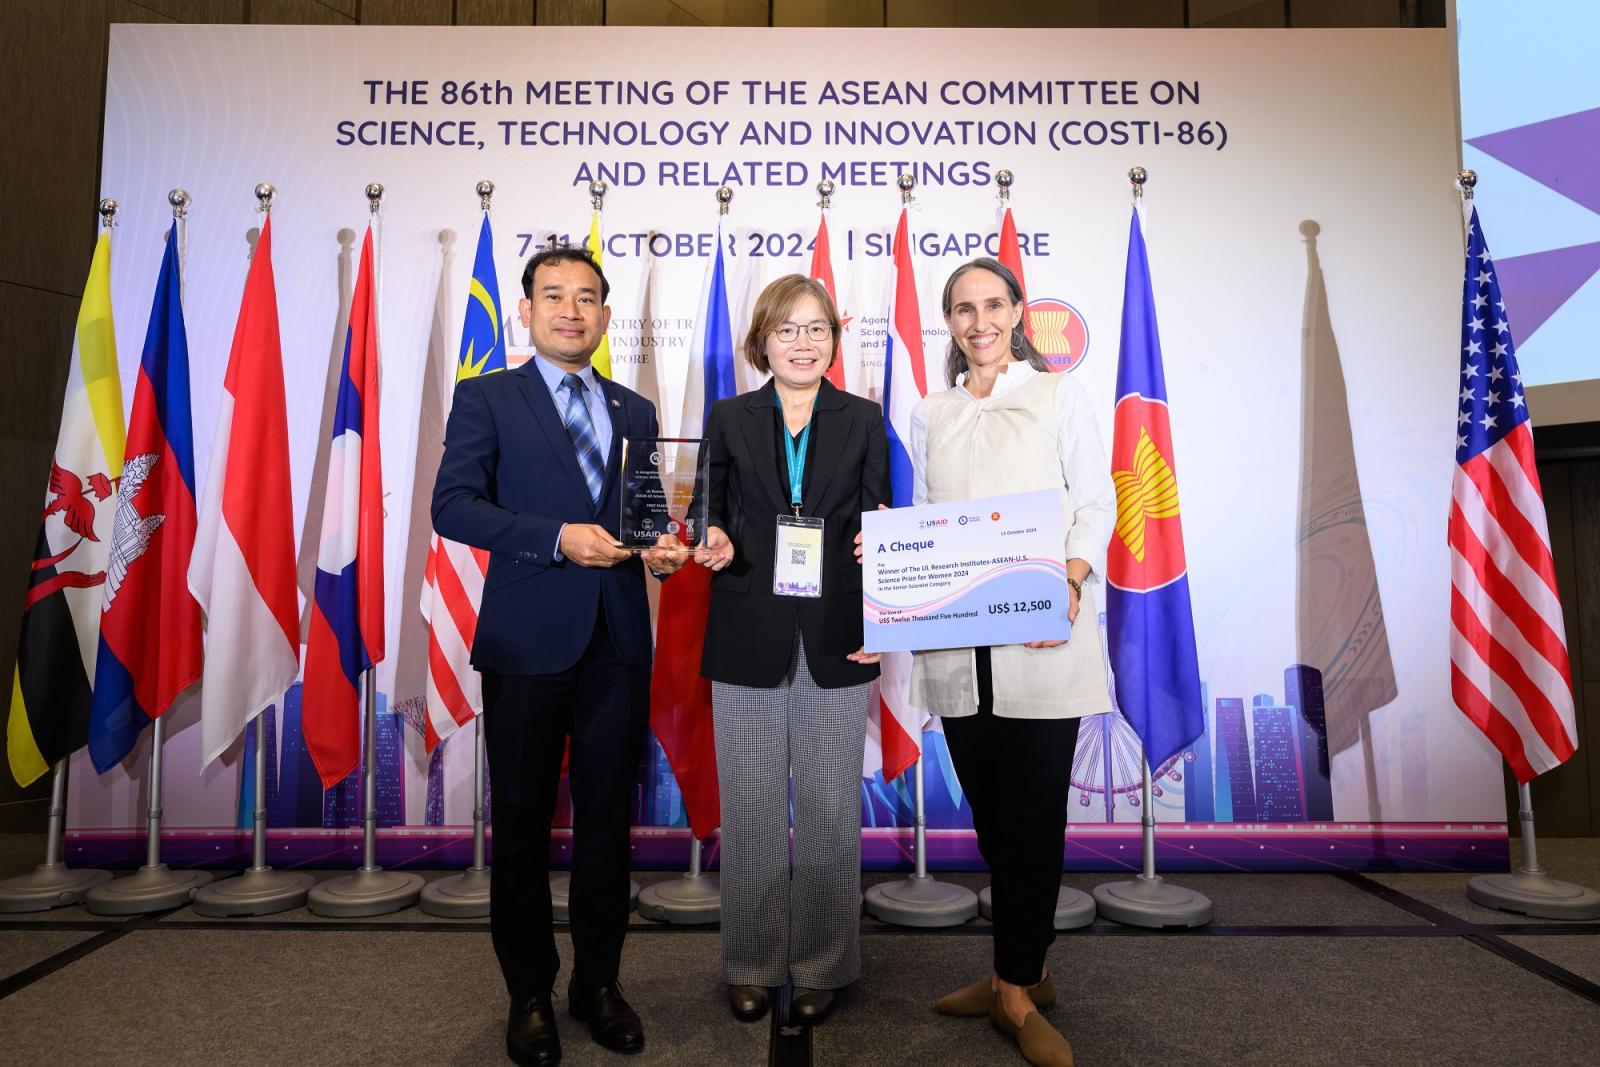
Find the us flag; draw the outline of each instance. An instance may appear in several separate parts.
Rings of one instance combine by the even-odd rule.
[[[1567,760],[1576,750],[1576,737],[1570,666],[1528,411],[1504,304],[1475,207],[1468,216],[1460,384],[1449,542],[1451,549],[1451,682],[1455,704],[1486,734],[1523,783]]]

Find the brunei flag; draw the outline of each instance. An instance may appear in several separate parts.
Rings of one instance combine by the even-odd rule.
[[[1117,494],[1117,522],[1107,562],[1107,619],[1108,647],[1119,706],[1140,737],[1150,766],[1156,768],[1199,736],[1203,729],[1202,705],[1168,404],[1150,275],[1139,213],[1136,208],[1130,225],[1112,450],[1112,472]]]
[[[25,607],[7,726],[7,748],[11,772],[22,787],[44,775],[50,766],[86,744],[103,590],[115,508],[115,486],[122,473],[124,450],[123,410],[109,287],[110,234],[102,232],[96,245],[78,316],[66,392]]]

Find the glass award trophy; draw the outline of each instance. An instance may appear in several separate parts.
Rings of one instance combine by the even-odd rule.
[[[622,439],[619,541],[623,549],[637,551],[654,548],[663,535],[671,533],[687,547],[697,547],[704,543],[707,507],[705,492],[708,457],[705,438]]]

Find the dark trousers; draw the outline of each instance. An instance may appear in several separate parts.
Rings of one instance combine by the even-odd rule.
[[[1054,919],[1061,877],[1070,775],[1079,725],[1079,719],[1016,719],[994,716],[989,649],[976,649],[979,711],[975,716],[943,718],[943,728],[955,770],[972,811],[979,848],[991,874],[995,974],[1014,985],[1031,985],[1041,980],[1047,950],[1055,938]]]
[[[648,723],[649,668],[626,666],[614,647],[601,615],[588,648],[573,668],[550,675],[507,675],[485,672],[483,680],[486,749],[493,790],[493,849],[491,875],[491,935],[508,990],[514,998],[552,991],[559,968],[549,886],[550,825],[556,804],[564,746],[570,735],[569,775],[573,812],[573,863],[569,909],[574,951],[573,985],[586,988],[616,980],[629,910],[631,798]]]

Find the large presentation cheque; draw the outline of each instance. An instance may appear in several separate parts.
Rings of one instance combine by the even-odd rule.
[[[864,648],[872,652],[922,650],[1067,639],[1069,633],[1062,490],[1041,491],[863,513]]]

